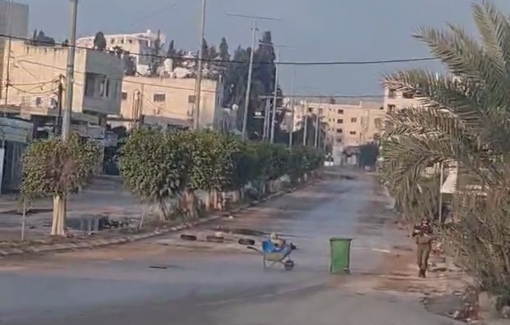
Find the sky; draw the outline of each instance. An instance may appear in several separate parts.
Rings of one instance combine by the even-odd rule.
[[[206,37],[209,44],[219,44],[221,37],[226,37],[232,52],[239,45],[246,47],[251,45],[251,27],[253,20],[231,16],[227,13],[275,18],[279,21],[258,20],[260,32],[268,29],[272,32],[274,44],[280,45],[281,61],[364,61],[424,57],[431,56],[426,47],[411,36],[420,26],[444,28],[446,23],[460,24],[472,33],[476,33],[471,10],[472,0],[207,0]],[[109,33],[125,33],[159,29],[170,39],[174,39],[176,47],[193,50],[199,47],[201,0],[79,0],[78,36],[94,35],[98,31]],[[374,65],[337,66],[282,66],[280,79],[285,93],[291,93],[294,78],[294,94],[329,95],[349,95],[358,96],[382,94],[382,75],[401,69],[414,68],[440,69],[440,64],[429,62]],[[44,30],[47,35],[59,40],[68,39],[70,23],[70,2],[66,0],[14,0],[30,5],[30,29]],[[492,0],[498,7],[506,12],[510,12],[510,0]]]

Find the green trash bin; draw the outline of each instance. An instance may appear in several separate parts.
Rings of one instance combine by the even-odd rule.
[[[351,246],[352,238],[330,238],[330,252],[331,256],[330,273],[335,274],[348,274],[350,271],[350,250]]]

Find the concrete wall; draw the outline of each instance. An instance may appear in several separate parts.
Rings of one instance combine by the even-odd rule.
[[[195,79],[183,79],[139,77],[127,77],[123,80],[121,113],[122,117],[128,119],[138,119],[140,115],[150,116],[152,120],[160,117],[163,121],[165,118],[183,121],[183,125],[188,125],[193,115],[193,99],[195,88]],[[200,106],[200,123],[201,127],[212,127],[216,117],[222,112],[218,103],[220,91],[218,82],[211,80],[204,80],[202,83],[202,93]]]
[[[9,78],[12,87],[9,87],[8,104],[32,107],[55,107],[57,98],[57,87],[59,78],[65,76],[67,56],[67,48],[59,46],[52,47],[36,46],[29,45],[22,41],[12,41],[10,72]],[[75,81],[73,89],[73,111],[82,113],[115,114],[120,113],[121,95],[121,87],[123,75],[123,61],[110,54],[84,49],[76,49],[75,68]],[[91,96],[85,96],[86,75],[91,73],[100,74],[108,81],[108,95],[100,95],[96,92]],[[2,80],[6,80],[6,71],[3,71]]]
[[[28,37],[29,13],[29,9],[28,5],[15,3],[11,3],[10,8],[8,1],[0,0],[0,34],[23,38]],[[5,54],[8,42],[3,36],[0,40],[0,76],[3,75]],[[0,82],[0,99],[3,93],[4,82]],[[10,9],[10,15],[8,14]]]

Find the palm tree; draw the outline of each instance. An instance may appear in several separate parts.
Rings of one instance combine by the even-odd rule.
[[[398,90],[413,93],[422,107],[409,108],[389,114],[388,125],[382,140],[382,173],[400,209],[416,215],[434,213],[438,206],[431,196],[437,198],[439,185],[436,173],[425,173],[440,163],[457,162],[464,177],[469,177],[469,183],[479,183],[487,194],[487,199],[481,199],[465,191],[467,184],[462,184],[462,177],[459,186],[464,189],[462,200],[468,197],[473,204],[466,206],[466,200],[455,213],[462,218],[447,234],[460,257],[470,257],[462,263],[488,289],[500,292],[501,288],[510,289],[510,261],[506,253],[510,248],[505,240],[510,236],[510,217],[503,209],[510,206],[508,191],[510,185],[510,101],[510,18],[486,1],[473,5],[473,16],[480,35],[480,41],[470,35],[460,26],[448,25],[448,30],[442,31],[430,28],[422,28],[415,37],[426,44],[434,56],[446,66],[448,73],[440,75],[423,70],[401,71],[384,77],[386,86]]]

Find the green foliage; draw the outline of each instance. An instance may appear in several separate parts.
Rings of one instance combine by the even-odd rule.
[[[385,83],[389,88],[412,95],[422,107],[405,108],[390,114],[382,140],[382,176],[399,207],[404,213],[416,215],[430,213],[433,207],[438,208],[439,182],[437,178],[439,166],[447,164],[458,169],[456,192],[452,197],[454,218],[444,228],[444,239],[466,271],[474,276],[483,287],[495,294],[508,295],[510,267],[508,239],[510,235],[508,191],[510,176],[510,143],[508,139],[510,135],[510,94],[507,89],[510,81],[510,18],[487,1],[473,5],[473,17],[481,37],[471,36],[461,26],[449,25],[445,32],[431,28],[422,28],[416,37],[427,45],[432,53],[443,63],[448,72],[442,75],[423,70],[402,71],[386,76]]]
[[[190,171],[189,167],[191,160],[189,153],[188,143],[183,141],[183,135],[177,132],[165,132],[159,129],[137,129],[131,134],[122,150],[121,159],[121,172],[126,188],[146,202],[155,203],[159,203],[180,193],[185,189],[188,184]]]
[[[360,145],[359,163],[360,167],[370,166],[374,166],[376,164],[378,155],[379,153],[379,147],[377,143],[369,143],[361,146]]]
[[[69,193],[74,193],[89,183],[98,167],[100,154],[98,147],[93,140],[83,139],[77,134],[72,134],[66,143],[58,139],[44,139],[33,142],[27,149],[23,158],[23,178],[20,190],[23,198],[27,200],[30,200],[36,197],[57,195],[65,197]]]
[[[250,182],[261,180],[265,182],[277,179],[287,174],[303,174],[319,167],[322,161],[322,154],[308,148],[302,148],[292,152],[283,146],[243,141],[238,137],[211,131],[165,131],[158,129],[141,129],[134,132],[128,139],[122,151],[121,162],[121,173],[127,188],[146,202],[156,203],[183,193],[184,190],[225,191],[239,190]],[[294,158],[293,168],[299,172],[291,171],[291,162]]]

